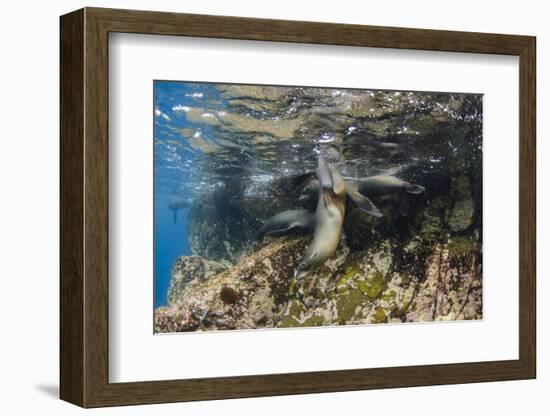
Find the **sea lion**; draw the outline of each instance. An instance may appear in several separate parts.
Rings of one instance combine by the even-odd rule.
[[[177,214],[179,210],[187,208],[191,205],[190,204],[189,200],[177,200],[170,203],[169,202],[168,208],[173,211],[173,219],[174,225],[177,221]]]
[[[403,190],[412,194],[418,194],[424,192],[425,188],[419,185],[413,184],[390,175],[378,175],[370,177],[357,179],[355,180],[349,179],[345,180],[346,193],[355,204],[362,210],[373,216],[378,217],[383,215],[375,205],[369,198],[398,192]],[[318,179],[312,179],[303,190],[298,201],[304,201],[309,199],[314,192],[318,193],[320,185]]]
[[[343,179],[337,170],[331,170],[323,156],[319,156],[316,174],[320,184],[318,197],[318,201],[315,216],[315,226],[313,240],[306,250],[295,271],[295,279],[302,280],[305,276],[319,267],[334,254],[340,241],[345,211],[346,193],[346,188]]]
[[[313,232],[315,225],[315,215],[313,211],[304,209],[300,210],[290,210],[284,211],[273,216],[266,220],[260,230],[258,238],[260,240],[267,236],[279,236],[292,234],[309,233]]]
[[[413,184],[390,175],[378,175],[360,179],[355,181],[360,192],[365,195],[370,196],[377,196],[389,194],[404,190],[405,191],[412,194],[419,194],[425,191],[425,189],[422,185]]]
[[[371,200],[360,192],[358,184],[354,181],[344,181],[346,190],[346,194],[360,209],[373,216],[380,217],[383,215]],[[315,192],[319,192],[320,185],[318,180],[316,179],[310,181],[303,191],[299,198],[299,201],[304,201],[309,200],[311,194]]]

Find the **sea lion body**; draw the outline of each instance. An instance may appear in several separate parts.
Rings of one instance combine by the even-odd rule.
[[[304,255],[300,261],[295,273],[295,277],[301,281],[305,276],[319,267],[334,254],[340,242],[341,234],[345,211],[346,191],[344,180],[338,172],[330,169],[324,158],[320,157],[317,171],[317,175],[320,185],[319,190],[317,207],[315,213],[315,228],[312,242],[307,248]]]
[[[279,236],[293,234],[310,233],[314,230],[315,224],[315,215],[313,211],[304,209],[302,210],[292,210],[284,211],[273,216],[266,220],[259,233],[259,238],[260,240],[267,236]]]
[[[375,197],[405,191],[412,194],[418,194],[424,192],[425,188],[419,185],[413,184],[390,175],[378,175],[365,178],[344,180],[346,193],[359,208],[371,215],[378,217],[382,216],[382,214],[369,197]],[[311,195],[319,192],[320,186],[319,180],[313,178],[304,188],[299,198],[302,202],[310,199]]]
[[[418,194],[424,191],[426,189],[419,185],[412,184],[406,181],[400,179],[394,176],[386,175],[376,175],[354,181],[360,193],[370,197],[379,196],[398,192],[403,190],[413,194]]]

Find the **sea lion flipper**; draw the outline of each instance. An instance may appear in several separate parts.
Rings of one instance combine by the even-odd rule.
[[[274,215],[265,221],[258,234],[258,240],[262,240],[266,236],[281,236],[293,233],[300,234],[306,234],[310,233],[314,230],[315,222],[315,214],[309,210],[287,210]]]
[[[318,178],[322,188],[327,189],[332,189],[334,185],[331,171],[329,166],[323,156],[319,156],[318,162],[318,166],[316,170],[317,179]]]
[[[406,189],[407,192],[413,194],[419,194],[425,191],[425,189],[423,186],[415,184],[409,184]]]
[[[287,227],[273,230],[266,233],[265,232],[265,236],[282,236],[287,235],[294,231],[298,231],[296,230],[302,227],[300,226],[302,225],[294,223],[296,224],[291,224]]]
[[[363,211],[373,216],[378,217],[384,216],[380,210],[379,210],[371,200],[357,191],[348,194],[357,206]]]

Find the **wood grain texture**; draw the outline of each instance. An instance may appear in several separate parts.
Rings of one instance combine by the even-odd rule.
[[[87,8],[86,11],[102,24],[106,30],[113,32],[135,33],[215,38],[240,39],[354,46],[446,51],[497,54],[519,54],[529,41],[529,37],[497,34],[401,28],[344,24],[249,18],[142,11],[133,11],[110,9]]]
[[[536,378],[536,41],[533,37],[520,54],[520,101],[519,105],[520,121],[520,141],[519,145],[520,161],[520,181],[519,190],[520,200],[519,215],[520,247],[519,270],[519,295],[520,315],[519,319],[520,359],[528,369],[532,378]]]
[[[85,46],[84,56],[86,64],[84,71],[85,86],[84,97],[85,121],[84,136],[84,153],[85,167],[84,178],[85,194],[84,201],[85,217],[84,222],[85,244],[84,269],[85,277],[84,281],[85,299],[84,309],[85,315],[84,330],[86,337],[84,358],[86,366],[84,391],[86,407],[97,401],[108,380],[108,221],[109,217],[108,208],[108,90],[108,32],[101,27],[101,22],[94,18],[92,14],[85,12]]]
[[[535,40],[533,37],[303,22],[89,8],[61,17],[61,398],[84,407],[91,407],[339,391],[534,378],[536,373],[535,294]],[[108,378],[108,121],[108,32],[115,32],[305,43],[513,55],[520,56],[520,225],[520,267],[519,274],[520,296],[519,360],[301,373],[128,383],[109,383]]]
[[[84,99],[83,95],[84,87],[83,71],[84,65],[84,11],[78,11],[61,19],[60,26],[60,160],[60,345],[60,398],[79,405],[84,405],[83,380],[85,370],[83,358],[84,340],[84,322],[83,307],[84,301],[83,278],[84,231],[83,226],[83,199],[84,193],[83,182],[84,160],[83,156],[84,118],[83,109]]]

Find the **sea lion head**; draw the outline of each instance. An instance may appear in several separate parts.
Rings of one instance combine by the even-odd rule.
[[[340,197],[345,196],[345,184],[344,180],[341,175],[336,169],[332,169],[324,157],[321,154],[318,159],[318,166],[316,170],[316,175],[318,179],[319,183],[323,190],[323,191],[331,193],[335,196]]]
[[[331,189],[333,186],[333,174],[328,163],[323,155],[319,155],[318,160],[318,165],[316,171],[316,175],[322,188],[325,189]]]
[[[311,263],[308,263],[305,258],[300,261],[300,262],[294,272],[294,278],[295,278],[297,282],[301,282],[312,270]]]

